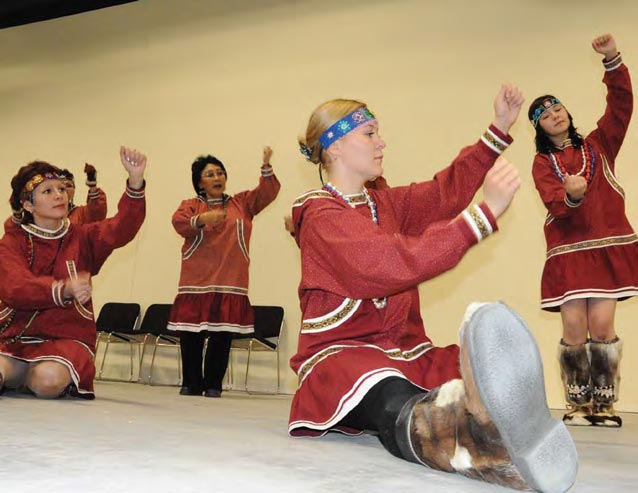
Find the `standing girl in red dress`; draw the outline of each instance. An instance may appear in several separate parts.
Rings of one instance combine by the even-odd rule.
[[[548,211],[544,228],[547,245],[547,252],[541,287],[541,308],[548,311],[560,311],[563,328],[562,338],[559,345],[559,361],[569,409],[563,419],[569,425],[598,425],[618,427],[622,424],[621,418],[615,415],[613,404],[618,400],[619,369],[622,346],[614,328],[614,318],[617,301],[638,295],[638,239],[625,214],[625,194],[615,175],[615,160],[625,136],[632,112],[633,101],[630,77],[612,36],[607,34],[592,40],[593,49],[604,56],[605,73],[603,81],[607,87],[607,109],[594,130],[583,138],[575,129],[571,115],[557,98],[551,95],[540,96],[531,104],[528,115],[536,131],[536,153],[532,171],[537,190]]]

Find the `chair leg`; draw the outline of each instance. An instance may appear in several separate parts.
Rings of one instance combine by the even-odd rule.
[[[137,383],[143,383],[142,380],[142,374],[143,362],[146,349],[146,345],[148,337],[148,334],[145,334],[144,338],[141,343],[140,355],[139,370],[138,376]]]
[[[250,394],[251,393],[248,388],[248,379],[250,362],[252,351],[253,342],[252,340],[249,342],[247,356],[246,370],[245,377],[244,386],[246,393]]]
[[[233,374],[234,370],[233,359],[233,353],[232,348],[231,348],[229,356],[229,364],[227,370],[227,374],[228,390],[233,390],[234,386]]]
[[[107,337],[106,343],[105,350],[100,368],[98,375],[98,380],[101,380],[104,366],[108,350],[110,343],[111,338],[111,334],[109,333]]]
[[[159,341],[160,337],[158,336],[157,335],[155,342],[149,372],[149,385],[152,385],[152,381],[153,371],[154,362],[157,350],[157,345]]]
[[[133,358],[134,356],[133,343],[129,343],[130,353],[130,371],[129,382],[133,382],[133,375],[134,369]]]
[[[97,357],[99,349],[99,346],[102,334],[101,332],[97,332],[96,339],[95,350],[93,358],[95,363],[97,361]]]
[[[277,375],[277,385],[276,394],[280,394],[280,361],[279,346],[277,346],[276,353],[277,369],[276,367]]]

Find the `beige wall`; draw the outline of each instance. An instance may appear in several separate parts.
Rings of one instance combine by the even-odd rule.
[[[273,162],[283,187],[278,200],[256,219],[251,250],[251,300],[256,304],[282,304],[287,312],[286,361],[295,348],[300,315],[296,293],[299,271],[297,246],[283,231],[282,220],[295,196],[317,184],[316,169],[305,163],[294,144],[314,106],[327,99],[342,96],[366,100],[381,120],[381,131],[388,144],[385,162],[386,176],[393,186],[427,178],[450,161],[462,146],[473,142],[492,119],[492,100],[501,80],[519,83],[530,101],[540,93],[553,92],[565,101],[581,131],[590,131],[604,108],[601,64],[589,45],[592,36],[612,30],[633,73],[638,65],[638,5],[634,0],[598,1],[512,0],[438,2],[414,0],[320,1],[241,1],[152,0],[45,23],[0,31],[0,183],[7,184],[18,166],[38,157],[73,169],[79,176],[84,160],[96,164],[113,213],[124,179],[116,148],[123,143],[143,149],[149,155],[147,220],[135,241],[115,254],[95,281],[96,306],[108,301],[172,302],[178,277],[180,240],[171,227],[169,218],[181,199],[192,195],[188,165],[198,153],[215,152],[229,167],[229,193],[237,192],[257,184],[261,145],[270,144],[275,150]],[[523,314],[537,335],[545,361],[550,405],[560,407],[562,400],[555,355],[560,326],[559,317],[540,312],[537,299],[545,246],[541,228],[544,214],[529,172],[533,155],[532,130],[524,118],[511,130],[516,142],[506,155],[520,168],[525,183],[513,206],[501,223],[501,232],[470,252],[458,268],[422,287],[423,315],[429,332],[437,344],[454,343],[465,305],[474,300],[504,300]],[[625,341],[624,380],[619,409],[638,411],[638,382],[628,377],[637,372],[638,335],[633,324],[638,315],[638,301],[622,302],[617,312],[617,329]],[[627,192],[628,215],[635,227],[638,211],[637,126],[634,120],[618,161],[618,174]],[[284,361],[286,390],[294,391],[295,380]],[[85,191],[79,184],[79,200]]]

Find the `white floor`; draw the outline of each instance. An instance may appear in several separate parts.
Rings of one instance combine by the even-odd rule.
[[[68,399],[45,401],[26,396],[7,395],[0,397],[0,492],[66,492],[369,492],[504,492],[509,490],[435,471],[391,457],[373,436],[349,437],[334,434],[318,439],[294,439],[287,437],[286,428],[291,396],[253,396],[229,391],[220,399],[178,396],[176,387],[154,387],[138,384],[98,382],[96,401]],[[625,414],[623,429],[571,428],[580,454],[580,473],[572,492],[635,492],[638,479],[638,414]]]

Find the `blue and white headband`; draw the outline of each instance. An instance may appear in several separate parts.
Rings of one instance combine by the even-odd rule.
[[[539,120],[543,113],[554,106],[559,105],[557,104],[562,104],[561,101],[554,97],[548,97],[541,102],[535,109],[530,121],[534,127],[537,127]]]
[[[325,131],[319,138],[319,142],[323,149],[327,149],[331,144],[340,139],[356,128],[365,123],[372,120],[376,120],[375,116],[367,107],[363,107],[352,112],[336,122]]]

